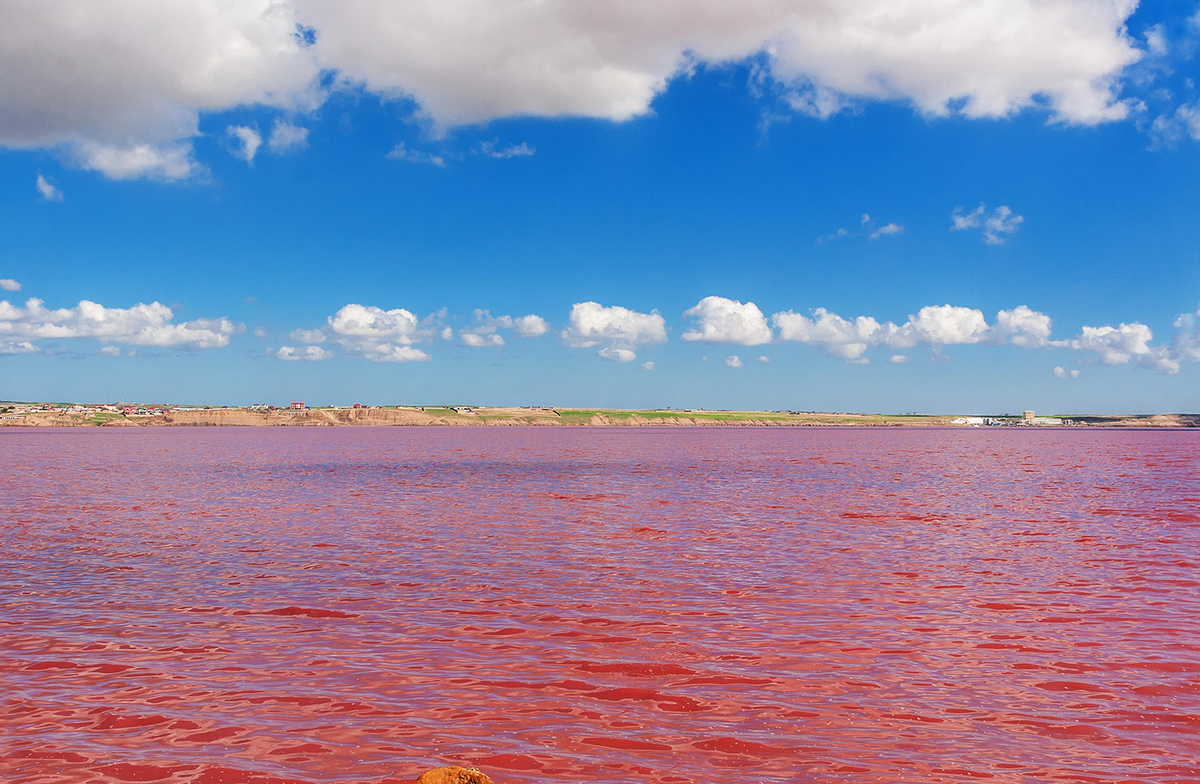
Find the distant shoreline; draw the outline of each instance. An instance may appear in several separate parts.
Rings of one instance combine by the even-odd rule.
[[[655,426],[696,427],[937,427],[1164,428],[1200,428],[1200,414],[1117,415],[1066,415],[1050,417],[1014,416],[893,415],[790,411],[723,411],[695,409],[636,410],[521,407],[480,407],[384,406],[289,408],[263,406],[241,407],[204,407],[84,405],[0,403],[0,427],[195,427],[218,426],[267,427],[392,426],[453,426],[626,427]]]

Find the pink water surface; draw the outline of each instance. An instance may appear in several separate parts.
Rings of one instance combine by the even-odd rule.
[[[428,766],[477,764],[501,784],[547,781],[638,782],[1200,782],[1200,432],[860,429],[214,428],[0,431],[0,780],[17,784],[81,782],[406,782]]]

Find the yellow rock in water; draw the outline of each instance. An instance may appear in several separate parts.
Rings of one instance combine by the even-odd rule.
[[[451,766],[425,771],[412,784],[495,784],[488,776],[477,769],[469,769],[458,766]]]

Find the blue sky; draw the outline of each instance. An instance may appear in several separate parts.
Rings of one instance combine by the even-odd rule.
[[[201,402],[440,403],[947,412],[1200,410],[1198,311],[1200,307],[1200,104],[1194,84],[1200,17],[1195,3],[915,3],[909,17],[881,26],[868,13],[874,0],[824,3],[834,21],[787,17],[788,3],[700,4],[694,18],[665,1],[654,16],[617,2],[603,21],[562,12],[532,19],[505,3],[459,2],[486,19],[483,27],[427,9],[410,19],[350,17],[328,3],[286,3],[287,18],[254,3],[197,2],[205,28],[130,0],[63,36],[63,17],[88,12],[75,3],[2,12],[41,47],[0,42],[0,63],[25,84],[0,92],[0,398]],[[229,50],[227,38],[263,48],[198,86],[193,57]],[[419,27],[438,47],[422,48],[404,36]],[[515,55],[546,47],[533,68]],[[979,25],[980,8],[1010,25]],[[1061,52],[1066,34],[1081,51]],[[907,31],[933,28],[932,41]]]

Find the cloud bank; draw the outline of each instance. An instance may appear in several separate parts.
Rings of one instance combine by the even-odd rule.
[[[127,309],[110,308],[84,299],[75,308],[46,309],[42,300],[29,298],[22,309],[0,299],[0,341],[32,345],[31,340],[89,338],[101,341],[151,347],[201,349],[217,348],[228,345],[231,336],[245,328],[224,318],[196,320],[172,324],[174,314],[170,308],[157,302],[135,305]]]
[[[864,355],[868,348],[875,346],[897,349],[908,349],[917,346],[939,347],[985,342],[997,344],[1006,343],[1027,347],[1046,346],[1050,332],[1051,318],[1024,306],[998,312],[995,325],[989,325],[981,310],[946,304],[938,306],[926,306],[899,325],[889,321],[881,323],[871,316],[858,316],[851,321],[823,308],[814,309],[811,317],[789,311],[773,314],[772,321],[781,339],[822,347],[828,356],[861,363],[868,361]],[[906,362],[908,358],[897,355],[891,359],[895,362]]]
[[[860,101],[902,101],[931,116],[1004,117],[1037,106],[1059,121],[1090,125],[1125,118],[1131,108],[1119,98],[1121,72],[1144,54],[1124,30],[1136,0],[919,0],[902,4],[888,0],[745,0],[741,3],[701,0],[512,3],[499,0],[358,0],[196,0],[185,2],[58,0],[11,0],[0,8],[0,146],[25,149],[60,147],[79,165],[115,178],[183,179],[200,171],[191,147],[202,113],[256,105],[293,113],[319,107],[331,89],[361,89],[387,99],[409,99],[437,126],[448,127],[516,116],[601,118],[620,122],[644,114],[670,81],[701,64],[723,64],[759,58],[762,72],[795,111],[824,117]],[[279,127],[265,143],[276,151],[302,144],[304,134]],[[531,148],[511,147],[494,154],[530,155]]]

